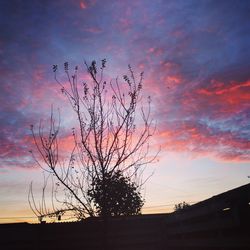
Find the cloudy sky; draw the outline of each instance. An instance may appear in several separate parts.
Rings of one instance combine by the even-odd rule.
[[[250,49],[250,24],[249,19],[250,1],[168,0],[60,0],[56,1],[2,0],[0,4],[0,102],[0,213],[1,217],[22,216],[32,216],[27,201],[27,192],[30,181],[40,181],[41,172],[36,166],[28,151],[33,147],[29,127],[49,115],[51,104],[63,110],[65,106],[65,100],[53,78],[52,65],[57,64],[62,67],[65,61],[69,61],[71,65],[79,65],[83,68],[83,61],[108,59],[108,73],[114,77],[126,73],[127,65],[131,64],[135,72],[145,71],[144,92],[146,96],[152,96],[154,118],[158,123],[153,145],[161,145],[160,162],[148,167],[145,174],[155,173],[148,182],[145,189],[146,201],[145,212],[168,211],[175,203],[180,201],[195,202],[249,182],[250,168]],[[73,117],[67,112],[63,117],[65,124]]]

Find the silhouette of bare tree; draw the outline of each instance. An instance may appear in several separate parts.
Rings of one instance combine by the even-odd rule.
[[[67,164],[62,164],[59,152],[60,145],[58,137],[60,128],[60,116],[56,120],[52,109],[49,125],[45,130],[41,121],[37,131],[32,124],[31,129],[33,138],[40,156],[36,157],[33,151],[31,151],[37,162],[46,174],[40,203],[36,202],[31,183],[29,194],[29,203],[32,210],[41,220],[46,216],[56,216],[60,218],[66,211],[71,211],[78,220],[90,216],[102,216],[139,213],[143,203],[140,193],[140,188],[144,182],[142,176],[145,166],[156,159],[157,154],[149,154],[149,140],[155,131],[155,126],[151,117],[151,98],[143,99],[141,94],[143,86],[143,72],[137,78],[129,65],[128,69],[129,75],[124,75],[121,82],[118,78],[108,81],[104,80],[104,72],[107,60],[103,59],[99,68],[95,60],[89,65],[85,62],[87,73],[90,79],[90,83],[84,82],[80,84],[78,69],[76,66],[71,77],[68,63],[64,63],[64,69],[67,79],[67,84],[60,81],[57,76],[58,69],[57,64],[53,66],[56,81],[61,88],[62,93],[66,96],[76,116],[78,127],[72,129],[72,133],[74,144]],[[51,207],[47,205],[45,194],[49,178],[52,178]],[[113,192],[114,187],[120,187]],[[63,194],[59,195],[60,190]]]

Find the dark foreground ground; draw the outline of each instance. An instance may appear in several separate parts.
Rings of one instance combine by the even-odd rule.
[[[250,249],[250,184],[249,184],[213,197],[209,199],[196,204],[186,210],[169,214],[151,215],[147,215],[101,219],[88,219],[82,222],[74,223],[30,224],[23,223],[19,224],[4,224],[0,225],[0,249],[25,249],[29,250],[44,249],[54,249],[99,250],[160,250],[164,249],[169,250],[196,250],[200,249],[205,250],[219,250],[230,249],[234,250],[238,249],[245,250]]]

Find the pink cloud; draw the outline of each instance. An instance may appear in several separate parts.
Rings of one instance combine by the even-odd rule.
[[[82,9],[86,9],[87,7],[87,5],[85,1],[81,1],[80,4],[80,8]]]
[[[207,103],[208,106],[211,105],[215,106],[222,111],[221,114],[222,116],[227,115],[231,115],[235,112],[237,112],[245,106],[249,106],[250,96],[250,80],[243,82],[232,81],[228,84],[214,80],[213,79],[208,87],[202,88],[197,89],[196,91],[198,95],[197,98],[202,100]]]
[[[231,132],[223,132],[215,133],[208,127],[193,123],[178,122],[172,127],[174,128],[170,127],[163,129],[159,135],[159,140],[161,140],[163,147],[167,150],[181,152],[191,152],[195,156],[201,157],[204,156],[211,155],[218,159],[225,161],[235,161],[246,162],[250,161],[250,155],[246,153],[250,147],[250,143],[242,139],[234,137]]]
[[[208,156],[216,158],[218,160],[227,161],[250,162],[250,142],[248,138],[248,132],[247,123],[249,119],[249,112],[247,116],[247,111],[250,107],[250,80],[242,81],[237,81],[233,80],[225,81],[214,79],[208,83],[204,80],[189,82],[176,63],[169,62],[164,62],[155,73],[151,81],[146,81],[148,90],[153,92],[153,104],[155,100],[156,120],[158,120],[160,133],[158,139],[166,151],[188,152],[197,157]],[[158,80],[160,84],[155,84]],[[170,87],[168,91],[166,85]]]
[[[126,33],[127,32],[131,29],[132,25],[132,23],[130,19],[128,18],[123,18],[123,17],[119,19],[119,27],[122,31]]]
[[[97,27],[88,27],[90,28],[86,28],[85,31],[95,34],[101,33],[102,31],[103,30]]]
[[[183,80],[181,75],[168,75],[170,76],[166,76],[164,80],[164,83],[169,86],[176,85],[176,84],[180,84],[182,81]]]
[[[163,55],[164,51],[162,48],[160,48],[152,47],[148,49],[147,52],[148,53],[158,57]]]

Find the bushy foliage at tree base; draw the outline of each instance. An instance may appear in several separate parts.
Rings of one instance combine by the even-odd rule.
[[[92,187],[88,192],[89,197],[92,199],[96,207],[99,216],[107,216],[130,215],[134,215],[139,214],[144,203],[144,202],[139,191],[139,187],[127,177],[124,177],[121,171],[117,171],[114,173],[107,173],[102,179],[98,178],[93,181]]]

